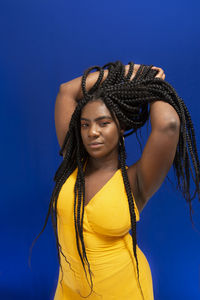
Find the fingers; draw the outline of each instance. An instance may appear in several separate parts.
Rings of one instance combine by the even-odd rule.
[[[165,74],[163,69],[158,67],[153,66],[152,69],[154,69],[158,71],[158,72],[155,77],[156,78],[160,78],[164,80],[165,78]],[[132,75],[130,79],[131,81],[134,78],[140,66],[140,64],[134,64],[134,67]],[[127,74],[130,66],[128,65],[126,65],[125,68],[125,75]]]
[[[154,77],[157,78],[155,77],[160,78],[164,80],[165,78],[165,74],[163,69],[161,68],[160,68],[153,66],[152,69],[154,69],[158,71],[157,75]]]
[[[133,72],[131,76],[130,81],[134,78],[140,66],[140,64],[134,64]],[[129,67],[131,66],[127,65],[128,69],[130,68]],[[128,72],[128,71],[127,69],[127,74]]]

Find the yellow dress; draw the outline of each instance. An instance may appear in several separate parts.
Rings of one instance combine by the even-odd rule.
[[[58,235],[62,250],[67,260],[71,264],[71,268],[61,253],[61,263],[63,271],[62,288],[60,282],[62,273],[59,269],[59,276],[56,290],[54,300],[79,300],[83,299],[94,300],[143,300],[137,278],[136,260],[133,253],[132,238],[129,232],[131,228],[129,207],[121,170],[122,169],[118,169],[105,185],[100,189],[85,207],[83,225],[83,237],[87,256],[93,276],[93,288],[94,292],[89,296],[91,289],[88,283],[91,285],[89,273],[85,263],[88,277],[88,282],[78,253],[76,242],[76,237],[74,225],[74,186],[77,174],[77,167],[63,185],[59,194],[57,206],[58,216]],[[150,268],[147,259],[137,245],[137,253],[139,268],[139,277],[141,286],[145,300],[153,300],[153,286]],[[137,222],[140,218],[138,210],[134,201],[136,217]]]

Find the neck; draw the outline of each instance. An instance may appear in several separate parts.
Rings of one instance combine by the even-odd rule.
[[[115,154],[111,153],[111,154],[105,157],[101,158],[94,158],[90,156],[88,157],[87,166],[87,170],[90,170],[90,172],[101,170],[113,171],[119,169],[119,164],[118,153],[116,152]]]

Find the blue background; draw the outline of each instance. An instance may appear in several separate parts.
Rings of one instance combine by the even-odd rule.
[[[86,68],[93,65],[102,65],[110,61],[121,60],[125,65],[130,61],[137,63],[151,64],[164,68],[166,75],[166,80],[174,87],[189,109],[195,128],[198,150],[200,149],[199,130],[199,111],[200,107],[199,96],[200,44],[199,40],[200,34],[199,1],[126,1],[103,0],[99,1],[29,0],[0,0],[0,32],[1,36],[0,57],[0,77],[1,99],[0,103],[1,137],[1,198],[0,221],[1,238],[0,257],[0,300],[19,299],[52,299],[56,288],[58,272],[57,254],[51,221],[33,249],[32,262],[32,271],[28,266],[29,248],[34,238],[39,232],[43,225],[54,184],[53,177],[62,160],[59,154],[59,147],[56,136],[54,120],[54,108],[56,96],[60,84],[81,75]],[[159,191],[152,197],[141,214],[141,219],[138,225],[138,243],[147,258],[152,271],[155,299],[185,300],[200,299],[200,235],[192,226],[189,216],[189,208],[182,196],[166,179]],[[128,154],[127,165],[131,164],[140,157],[139,145],[133,135],[125,139]],[[196,198],[194,202],[194,221],[199,231],[199,204]],[[148,135],[145,125],[142,132],[144,146]],[[168,175],[174,181],[173,168]]]

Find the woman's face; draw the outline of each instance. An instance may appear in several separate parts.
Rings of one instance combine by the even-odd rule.
[[[82,109],[81,118],[80,123],[81,121],[81,135],[84,147],[90,156],[97,158],[103,157],[113,152],[118,151],[119,130],[109,111],[103,101],[99,100],[95,100],[86,104]],[[116,118],[116,122],[119,123]],[[97,145],[91,145],[95,143]]]

